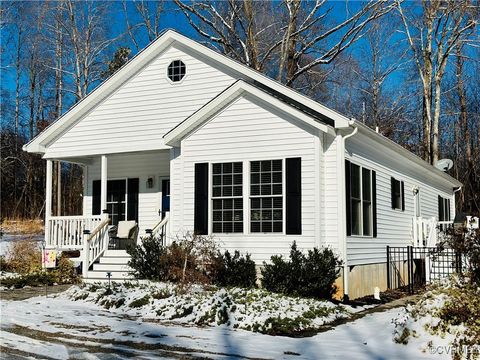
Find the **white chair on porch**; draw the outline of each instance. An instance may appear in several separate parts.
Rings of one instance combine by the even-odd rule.
[[[120,250],[125,250],[129,243],[135,244],[138,234],[138,226],[135,220],[129,221],[119,221],[115,233],[115,228],[110,234],[109,249]]]

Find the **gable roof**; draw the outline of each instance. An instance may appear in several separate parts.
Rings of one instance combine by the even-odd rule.
[[[447,173],[435,167],[404,147],[383,135],[375,131],[366,125],[362,123],[357,120],[354,120],[354,126],[358,128],[360,133],[361,133],[377,143],[384,145],[393,150],[400,156],[404,159],[405,158],[420,166],[433,175],[446,181],[450,183],[454,187],[461,187],[462,183]]]
[[[308,109],[313,113],[319,114],[325,118],[334,122],[335,127],[339,128],[348,127],[348,118],[333,110],[284,85],[279,82],[268,77],[197,42],[172,30],[167,30],[115,73],[69,110],[23,147],[24,150],[29,152],[44,153],[48,144],[64,131],[89,112],[97,105],[111,94],[130,78],[149,63],[165,49],[174,43],[178,43],[192,51],[220,65],[228,68],[253,81],[258,86],[262,86],[305,107],[304,111]]]
[[[209,119],[214,114],[240,96],[247,94],[252,96],[264,102],[280,111],[285,112],[312,127],[322,131],[334,134],[333,123],[330,119],[326,119],[320,115],[316,116],[305,111],[301,107],[294,106],[297,104],[285,100],[278,96],[275,96],[276,92],[268,93],[264,90],[257,87],[242,80],[238,80],[186,119],[164,135],[164,140],[167,145],[174,146]]]

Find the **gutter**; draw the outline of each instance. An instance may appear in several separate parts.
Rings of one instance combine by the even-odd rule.
[[[346,217],[346,209],[345,205],[346,201],[345,184],[345,140],[357,134],[358,128],[355,124],[355,120],[351,119],[348,123],[354,130],[350,133],[344,136],[339,132],[337,132],[337,174],[339,174],[339,178],[344,180],[339,182],[338,195],[339,203],[338,201],[339,214],[342,215],[338,217],[339,221],[338,235],[339,241],[343,255],[343,285],[344,293],[343,302],[349,302],[349,281],[348,277],[349,273],[349,269],[347,255]]]

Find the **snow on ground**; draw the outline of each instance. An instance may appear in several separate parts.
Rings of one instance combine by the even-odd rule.
[[[40,243],[43,239],[43,235],[22,235],[4,234],[4,235],[0,237],[0,256],[4,256],[7,254],[10,247],[13,242],[17,241],[26,240],[37,241],[40,247]]]
[[[56,297],[37,297],[22,301],[1,301],[1,325],[0,342],[7,348],[57,359],[80,358],[112,359],[112,352],[116,358],[155,358],[176,357],[180,354],[213,358],[249,357],[254,358],[285,359],[449,359],[447,354],[432,354],[419,349],[425,349],[428,341],[432,341],[434,345],[441,340],[434,337],[411,339],[408,345],[397,344],[392,340],[395,326],[391,320],[398,317],[402,309],[394,309],[370,314],[353,322],[341,325],[331,330],[310,337],[298,338],[265,335],[243,330],[233,330],[225,326],[207,327],[198,327],[147,320],[142,314],[135,316],[105,309],[98,305],[85,301],[71,301],[65,295]]]
[[[254,289],[203,287],[197,284],[187,289],[169,283],[146,282],[142,283],[113,283],[110,288],[105,284],[87,284],[83,286],[75,286],[71,288],[61,296],[78,301],[82,301],[99,304],[115,313],[120,313],[155,320],[170,320],[176,323],[195,325],[206,325],[215,326],[224,324],[229,327],[273,334],[285,333],[286,328],[296,331],[300,331],[316,329],[325,324],[341,318],[348,318],[354,312],[365,309],[359,306],[355,309],[349,306],[335,304],[329,301],[292,297],[273,293],[260,289]]]

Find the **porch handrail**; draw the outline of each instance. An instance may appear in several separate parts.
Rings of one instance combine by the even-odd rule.
[[[147,234],[149,234],[152,236],[156,235],[160,232],[160,236],[164,245],[166,244],[166,236],[168,232],[168,228],[169,218],[170,217],[169,212],[165,212],[165,217],[155,224],[155,226],[151,229],[146,230]]]
[[[91,233],[87,230],[84,232],[83,257],[82,274],[85,279],[88,274],[88,269],[98,258],[102,256],[105,251],[108,247],[108,243],[109,239],[108,234],[108,227],[110,220],[107,216]]]
[[[158,222],[157,223],[152,229],[152,234],[156,233],[161,227],[165,226],[169,219],[169,213],[168,211],[165,215],[165,217]]]

